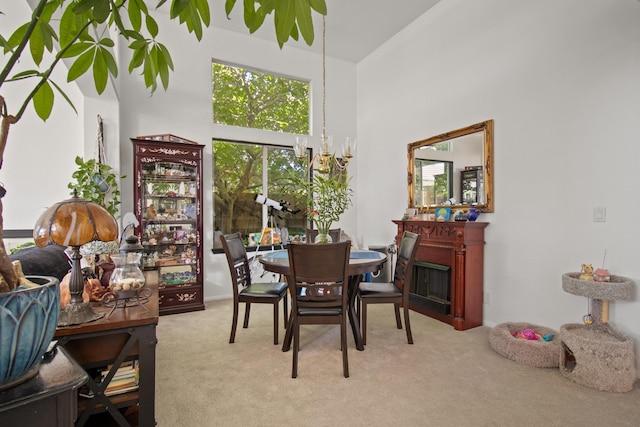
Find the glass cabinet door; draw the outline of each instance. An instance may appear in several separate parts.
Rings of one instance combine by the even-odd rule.
[[[202,227],[201,203],[202,197],[202,146],[171,135],[132,138],[135,154],[134,168],[136,183],[134,191],[136,216],[140,222],[138,230],[143,250],[143,268],[146,277],[153,277],[159,288],[160,314],[167,314],[204,309],[202,270],[202,249],[201,245]]]
[[[159,268],[159,283],[172,285],[190,283],[196,279],[193,269],[196,259],[197,248],[196,211],[197,193],[196,172],[195,168],[169,162],[162,162],[143,167],[143,214],[142,243],[145,248],[144,266],[148,268]]]

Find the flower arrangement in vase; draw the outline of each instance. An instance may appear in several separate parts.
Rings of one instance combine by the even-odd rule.
[[[332,239],[329,235],[329,230],[333,222],[338,221],[340,217],[352,203],[352,199],[353,191],[350,187],[350,179],[347,175],[346,169],[342,170],[337,170],[337,168],[332,168],[327,172],[319,172],[315,173],[310,181],[300,182],[299,185],[304,190],[304,194],[306,198],[306,217],[314,223],[319,232],[314,243],[331,243]],[[333,158],[331,164],[334,164]]]

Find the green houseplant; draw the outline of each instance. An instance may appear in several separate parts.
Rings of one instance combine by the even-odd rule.
[[[0,169],[3,162],[10,127],[21,119],[30,104],[42,120],[48,119],[52,111],[56,92],[75,110],[69,98],[51,78],[53,71],[63,59],[70,62],[67,79],[70,83],[91,70],[97,94],[103,94],[110,77],[118,77],[118,64],[113,53],[114,41],[110,34],[116,34],[124,40],[123,46],[134,52],[127,70],[130,74],[137,69],[143,76],[146,87],[153,93],[160,83],[166,91],[173,65],[169,51],[159,40],[160,28],[149,5],[155,2],[147,0],[37,0],[30,19],[11,34],[0,33],[0,42],[4,55],[0,71]],[[243,4],[245,25],[252,33],[261,27],[267,15],[273,14],[278,43],[282,47],[290,37],[297,40],[300,34],[308,45],[312,44],[314,37],[312,11],[322,14],[327,13],[325,0],[244,0]],[[209,3],[204,0],[170,0],[170,19],[177,19],[200,41],[204,28],[210,25]],[[33,81],[32,88],[25,93],[23,99],[14,102],[18,107],[17,112],[9,113],[9,101],[2,96],[2,88],[6,83]],[[0,214],[0,275],[4,276],[9,289],[1,288],[0,292],[15,288],[17,281],[6,252],[2,236],[3,222]],[[23,69],[20,59],[23,54],[31,55],[37,69]],[[236,5],[236,0],[225,0],[225,12],[228,17]],[[157,0],[156,10],[165,5],[168,0]],[[0,213],[2,212],[2,201],[0,197]],[[0,196],[5,189],[0,187]]]
[[[73,173],[72,177],[75,181],[68,184],[71,194],[77,193],[79,197],[99,204],[109,211],[113,216],[117,215],[120,202],[120,191],[118,187],[118,180],[127,177],[123,175],[119,177],[114,173],[112,167],[93,159],[85,161],[80,156],[76,156],[75,162],[78,167]]]
[[[340,217],[352,203],[353,190],[349,187],[351,178],[347,175],[346,169],[342,170],[333,167],[327,172],[323,172],[317,171],[311,180],[302,182],[298,181],[296,186],[301,189],[306,207],[306,217],[313,222],[318,230],[317,243],[328,243],[332,240],[329,235],[329,230],[333,222],[338,221]],[[330,161],[335,166],[336,160],[333,156]]]
[[[56,92],[76,111],[68,96],[51,78],[53,70],[64,60],[68,62],[67,82],[73,81],[91,70],[97,94],[103,94],[111,77],[118,77],[118,64],[112,50],[116,44],[110,35],[115,34],[123,41],[121,49],[128,48],[133,52],[127,71],[140,70],[147,88],[153,93],[160,83],[166,91],[173,65],[169,50],[157,39],[160,33],[158,24],[148,6],[149,0],[35,0],[30,19],[11,34],[0,32],[0,45],[3,49],[3,61],[0,67],[0,169],[3,163],[10,127],[20,121],[29,105],[33,105],[36,113],[43,120],[48,120],[52,111]],[[36,370],[55,329],[59,305],[55,298],[47,302],[39,295],[29,296],[31,302],[12,302],[27,291],[12,292],[18,283],[18,278],[9,259],[3,240],[2,197],[6,190],[0,185],[0,275],[5,279],[0,288],[0,371],[0,387],[10,385]],[[245,23],[252,33],[261,26],[266,16],[273,13],[278,43],[281,47],[291,37],[297,39],[300,33],[309,45],[313,40],[312,9],[326,15],[325,0],[244,0],[243,5]],[[200,41],[204,28],[210,25],[210,13],[208,0],[171,0],[170,5],[170,19],[177,19]],[[14,82],[33,83],[25,92],[23,98],[11,103],[1,94],[5,85]],[[21,56],[28,53],[35,64],[35,69],[25,69]],[[228,16],[235,6],[236,0],[225,0],[225,11]],[[34,317],[21,311],[25,305],[32,308],[40,305],[42,309],[30,309]],[[4,3],[0,8],[0,14],[11,7]],[[17,364],[23,365],[19,371],[9,371]],[[162,7],[168,0],[158,0],[157,8]],[[59,294],[54,282],[54,296]],[[22,361],[26,349],[28,360]],[[26,332],[22,324],[31,326]],[[15,113],[8,110],[17,105]]]

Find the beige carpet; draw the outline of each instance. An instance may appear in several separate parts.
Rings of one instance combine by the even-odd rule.
[[[557,368],[533,368],[505,359],[490,348],[488,337],[491,328],[481,327],[461,332],[446,324],[412,312],[414,346],[407,345],[405,331],[396,329],[392,308],[388,305],[370,306],[368,344],[363,352],[356,351],[350,331],[349,350],[350,379],[343,378],[339,342],[339,329],[335,326],[302,326],[298,379],[291,379],[292,356],[273,344],[271,306],[253,305],[250,329],[238,328],[235,344],[228,344],[232,301],[207,302],[205,311],[161,317],[158,328],[156,408],[158,427],[231,426],[522,426],[636,426],[640,424],[640,388],[624,394],[603,392],[576,384],[562,376]],[[285,335],[281,329],[280,344]]]

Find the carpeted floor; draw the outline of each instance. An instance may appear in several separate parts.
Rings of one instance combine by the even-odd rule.
[[[492,350],[488,340],[490,328],[480,327],[465,331],[456,331],[450,326],[417,313],[411,312],[414,346],[407,345],[404,330],[397,330],[391,305],[371,306],[366,351],[356,351],[350,331],[349,356],[350,379],[343,378],[337,326],[302,326],[298,379],[291,379],[291,352],[283,353],[280,346],[273,345],[271,306],[252,305],[252,318],[248,329],[238,328],[235,344],[228,344],[232,309],[232,300],[207,302],[205,311],[161,317],[158,327],[156,406],[156,419],[159,427],[236,426],[519,426],[637,426],[640,422],[640,391],[638,387],[627,393],[602,392],[574,383],[561,375],[557,368],[536,368],[522,365],[504,358]],[[285,335],[281,329],[280,344]]]

